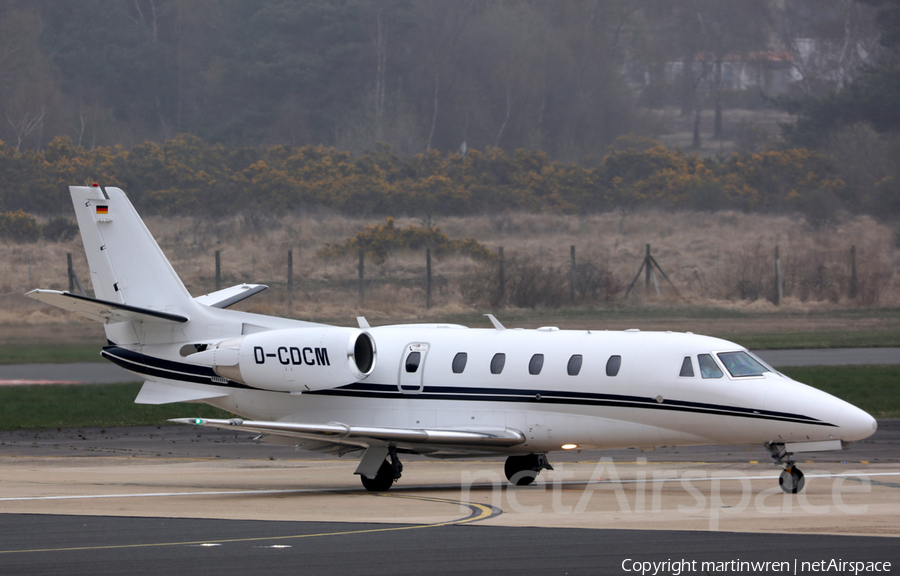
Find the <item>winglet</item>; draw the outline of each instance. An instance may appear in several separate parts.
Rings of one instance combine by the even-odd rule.
[[[500,330],[505,330],[505,327],[491,314],[484,314],[491,322],[495,329]]]

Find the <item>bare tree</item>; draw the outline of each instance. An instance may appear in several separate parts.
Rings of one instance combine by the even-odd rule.
[[[44,57],[39,48],[41,25],[38,14],[26,8],[11,8],[0,15],[0,109],[8,127],[7,139],[16,143],[16,148],[20,149],[29,141],[38,150],[43,144],[44,130],[52,111],[57,109],[59,97],[59,85],[54,68]]]
[[[839,90],[854,77],[861,66],[872,61],[879,50],[879,32],[875,22],[876,9],[856,0],[790,0],[775,4],[775,13],[778,24],[775,36],[780,48],[789,52],[797,87],[806,95],[820,95],[832,90]]]

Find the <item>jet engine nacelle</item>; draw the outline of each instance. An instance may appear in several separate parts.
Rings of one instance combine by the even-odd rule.
[[[374,370],[376,358],[375,341],[368,332],[359,329],[336,327],[282,329],[251,334],[224,341],[187,357],[190,361],[212,367],[219,376],[256,388],[278,391],[311,391],[338,387],[364,379]]]

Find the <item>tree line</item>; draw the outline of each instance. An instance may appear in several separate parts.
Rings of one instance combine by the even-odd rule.
[[[707,211],[732,210],[775,213],[799,212],[815,225],[826,223],[840,210],[889,216],[894,213],[890,186],[872,188],[867,194],[847,188],[832,158],[817,151],[793,148],[711,158],[669,149],[648,138],[620,137],[595,166],[551,160],[544,152],[520,150],[510,154],[499,148],[448,153],[433,151],[404,157],[386,145],[356,157],[332,147],[316,146],[231,149],[186,134],[159,144],[145,143],[132,148],[76,146],[67,136],[55,139],[41,152],[19,151],[7,144],[0,144],[0,210],[52,216],[69,213],[68,185],[96,183],[123,188],[143,214],[214,216],[236,214],[279,214],[287,210],[333,210],[346,214],[368,216],[411,216],[430,221],[433,217],[521,211],[530,212],[579,213],[650,207]]]

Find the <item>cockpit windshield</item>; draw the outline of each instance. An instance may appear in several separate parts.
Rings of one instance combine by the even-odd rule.
[[[717,354],[718,358],[733,377],[746,377],[761,376],[767,372],[773,372],[771,369],[744,351],[737,351],[735,352],[721,352]]]

